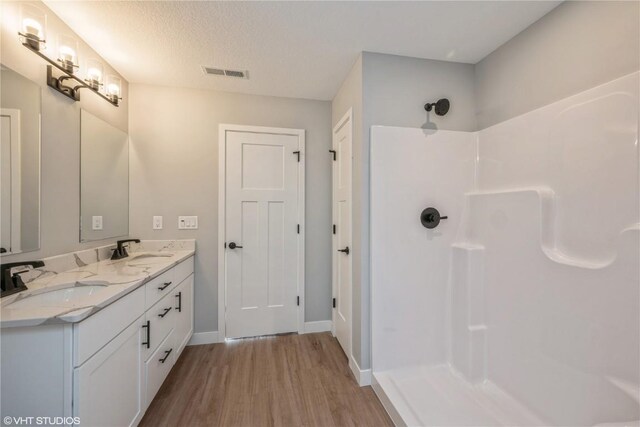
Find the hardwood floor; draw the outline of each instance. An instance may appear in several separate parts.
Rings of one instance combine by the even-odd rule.
[[[217,344],[187,347],[148,409],[140,425],[145,426],[333,426],[389,426],[393,425],[371,387],[359,387],[349,370],[347,360],[336,339],[327,333],[250,338]]]

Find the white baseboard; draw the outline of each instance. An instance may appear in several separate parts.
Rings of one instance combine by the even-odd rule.
[[[367,386],[371,385],[371,369],[362,370],[357,363],[352,354],[349,360],[349,366],[355,377],[357,381],[360,386]]]
[[[332,331],[332,320],[325,320],[323,321],[319,321],[305,322],[304,327],[304,333],[314,333]]]
[[[218,331],[211,331],[209,332],[204,332],[194,333],[191,338],[187,345],[190,346],[194,345],[211,344],[220,342],[219,337]]]

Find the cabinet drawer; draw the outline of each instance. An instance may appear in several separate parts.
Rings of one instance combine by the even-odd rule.
[[[115,337],[136,319],[144,314],[145,306],[145,291],[144,287],[140,287],[97,313],[82,321],[74,325],[73,329],[74,341],[73,339],[74,353],[74,366],[79,366]]]
[[[195,257],[191,256],[174,267],[175,274],[174,278],[176,283],[178,284],[185,280],[188,276],[192,274],[194,270],[194,258]]]
[[[172,289],[178,284],[174,277],[174,273],[175,267],[163,273],[149,282],[145,285],[146,308],[148,309],[154,305],[164,296],[170,294]]]
[[[146,380],[145,407],[148,407],[171,369],[175,361],[175,351],[174,347],[173,332],[170,333],[148,360],[145,363],[145,376]]]
[[[160,301],[146,312],[146,322],[145,324],[148,329],[146,333],[146,337],[144,348],[145,360],[150,356],[159,345],[163,341],[174,326],[176,316],[175,297],[172,291],[160,300]]]

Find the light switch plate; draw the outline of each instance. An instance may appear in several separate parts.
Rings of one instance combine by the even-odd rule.
[[[178,219],[178,229],[198,229],[198,217],[196,216],[179,216]]]
[[[154,230],[158,230],[163,229],[163,216],[153,216],[153,228]]]
[[[95,230],[102,230],[103,228],[103,216],[92,216],[92,229]]]

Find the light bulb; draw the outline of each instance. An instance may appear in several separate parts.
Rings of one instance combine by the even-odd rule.
[[[108,85],[107,90],[108,95],[117,96],[119,96],[120,92],[120,89],[118,85],[114,83],[112,83]]]
[[[26,36],[34,36],[40,39],[42,34],[42,26],[39,22],[34,19],[30,18],[25,18],[23,21],[23,30]]]
[[[64,69],[69,72],[73,73],[76,60],[76,54],[75,50],[68,46],[64,45],[59,48],[59,61]]]

